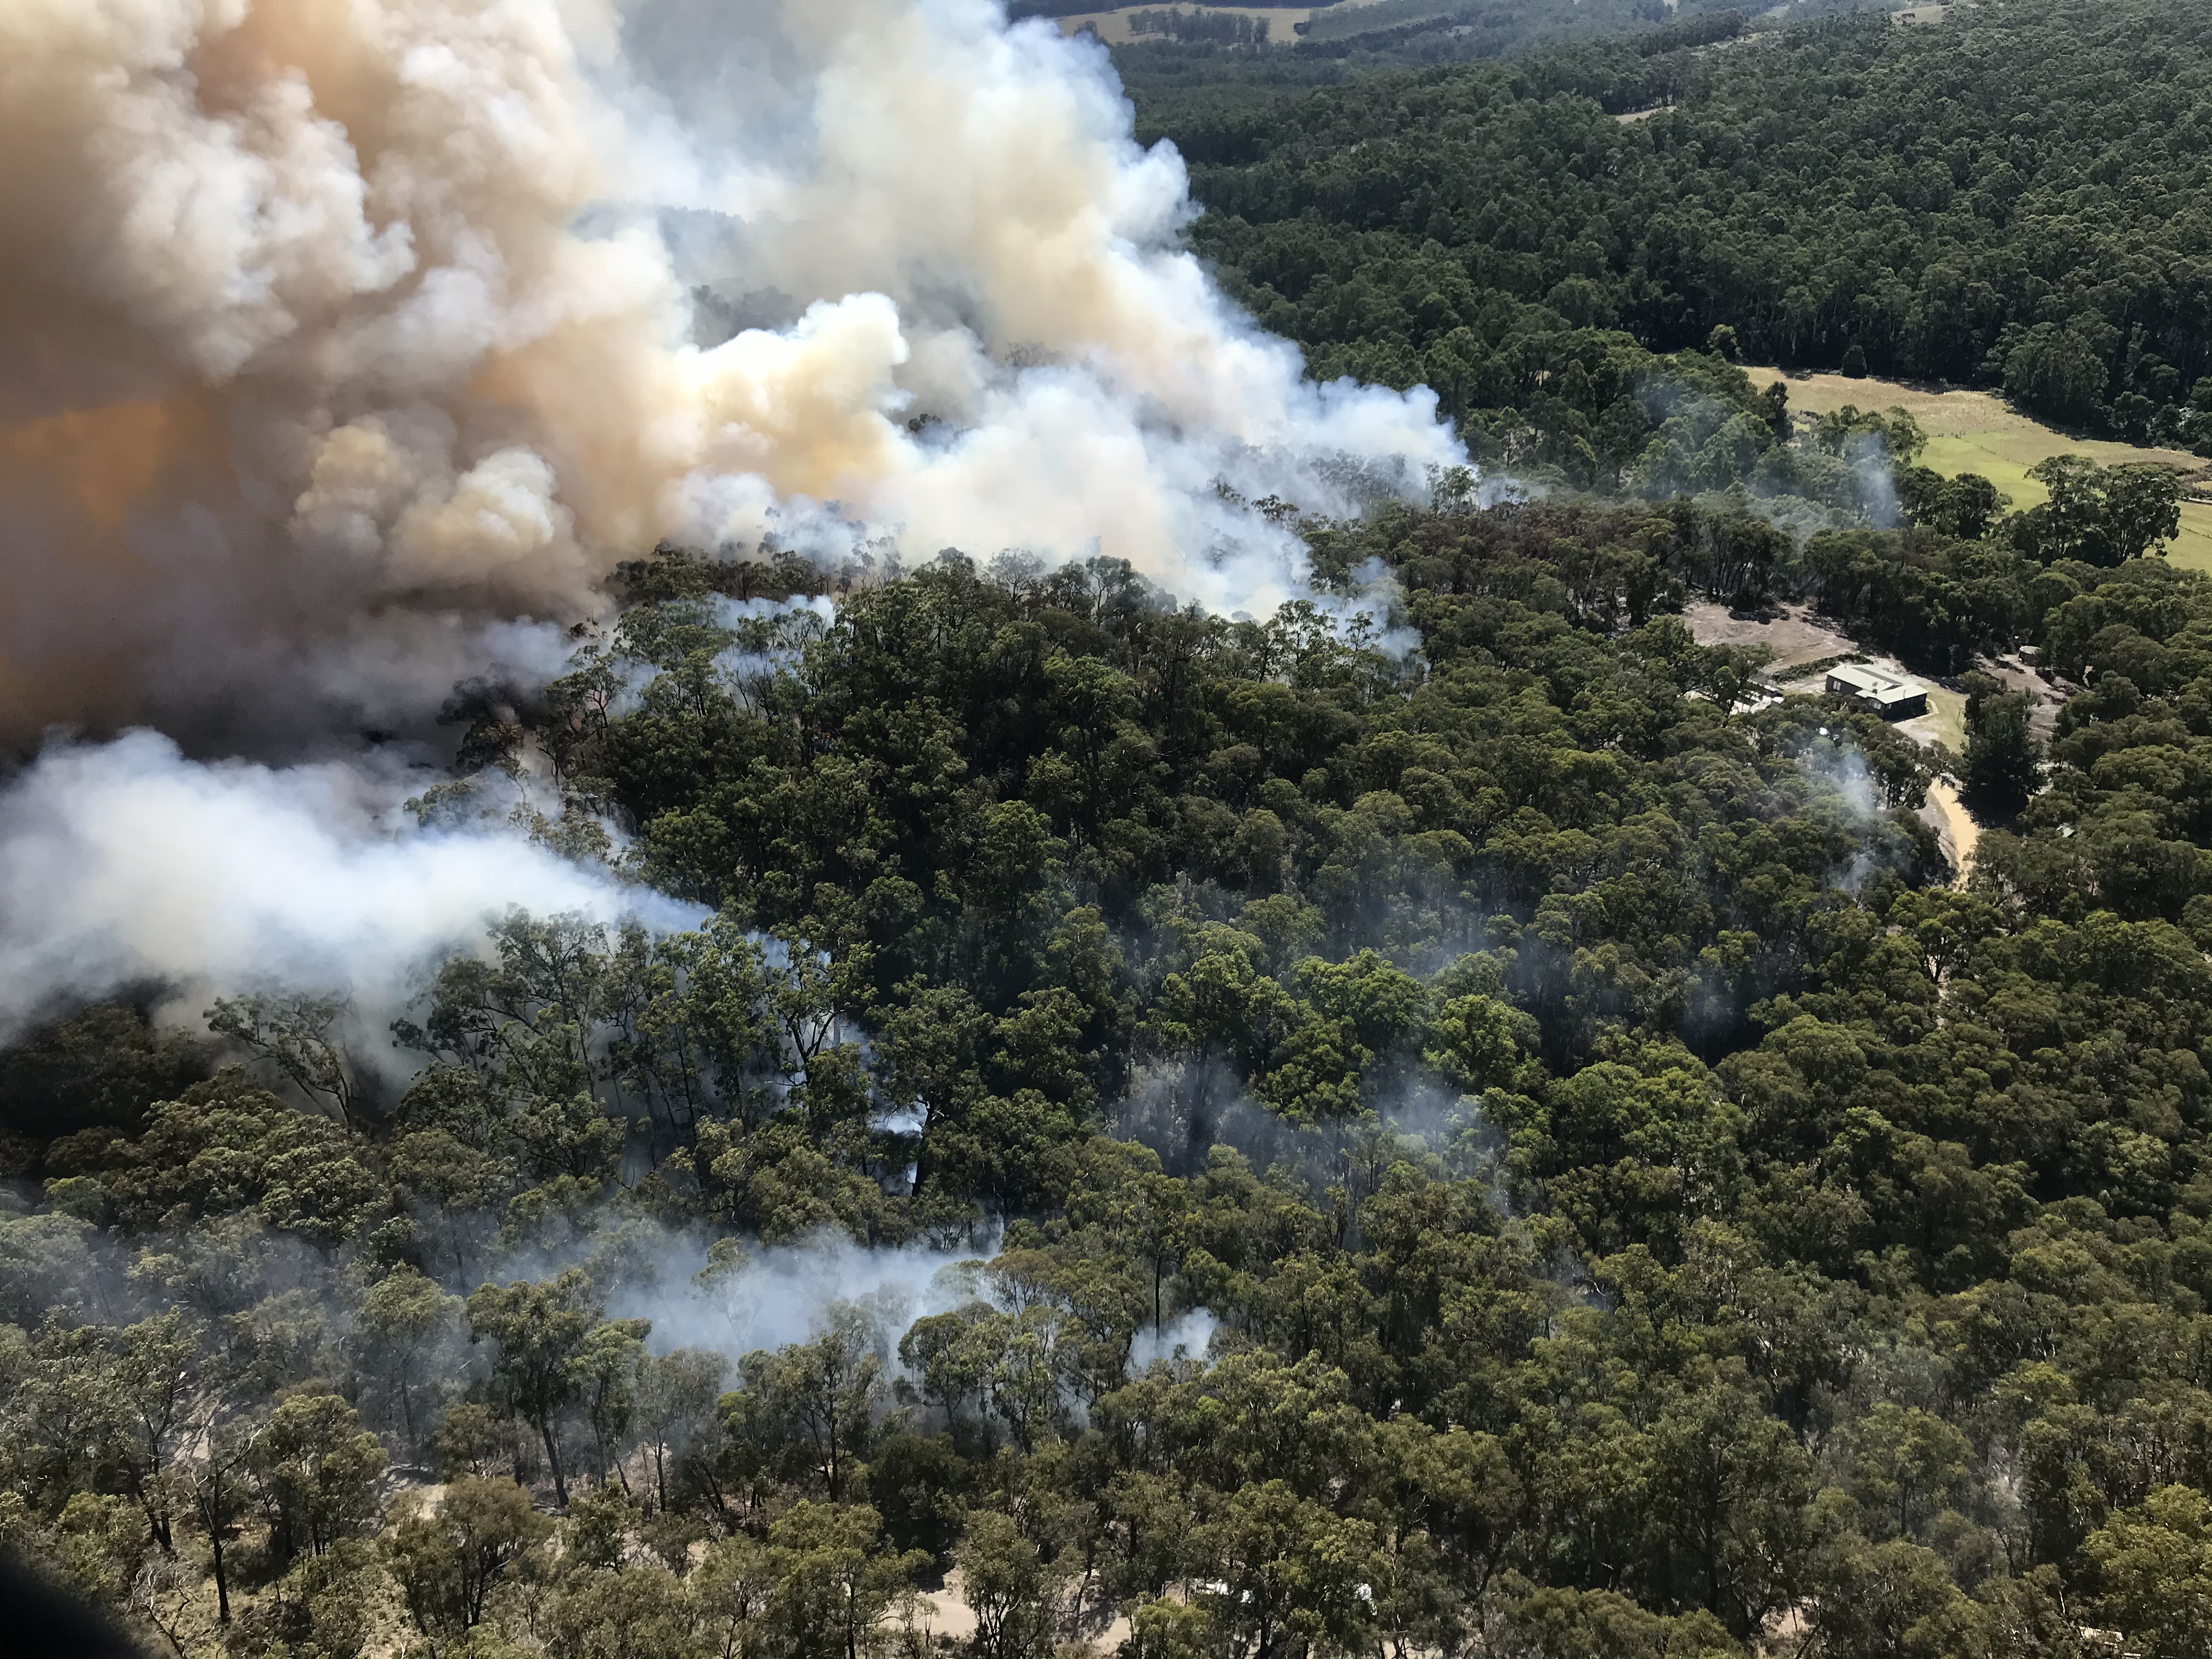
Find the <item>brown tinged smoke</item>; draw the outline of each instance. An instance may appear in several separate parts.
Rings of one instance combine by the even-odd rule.
[[[1039,24],[1008,29],[992,0],[739,0],[718,7],[586,0],[10,0],[0,17],[0,728],[20,738],[51,722],[251,725],[343,725],[422,708],[486,654],[484,621],[589,616],[612,563],[660,540],[830,550],[884,535],[925,556],[942,544],[1119,554],[1184,594],[1222,605],[1267,604],[1298,579],[1296,544],[1214,493],[1218,477],[1328,507],[1345,457],[1410,476],[1454,454],[1425,396],[1301,385],[1296,355],[1233,313],[1173,239],[1188,207],[1179,161],[1137,150],[1101,58]],[[797,321],[697,345],[690,295],[791,295]]]
[[[1103,53],[1040,22],[1008,27],[997,0],[8,0],[0,15],[0,744],[141,724],[114,742],[55,744],[0,789],[0,1043],[53,1012],[126,987],[152,987],[173,1019],[250,981],[349,989],[365,1011],[401,1000],[426,962],[482,941],[484,917],[512,905],[668,924],[654,898],[490,827],[416,832],[399,804],[422,787],[411,743],[362,754],[363,727],[419,732],[459,680],[538,684],[562,671],[567,625],[605,610],[607,573],[659,542],[849,558],[858,552],[1117,555],[1184,599],[1262,612],[1301,586],[1303,546],[1248,502],[1272,495],[1331,511],[1460,458],[1426,394],[1304,383],[1298,356],[1227,306],[1176,238],[1191,208],[1173,151],[1140,151]]]

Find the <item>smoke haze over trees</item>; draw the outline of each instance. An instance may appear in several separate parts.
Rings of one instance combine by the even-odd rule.
[[[2036,507],[1936,470],[1900,411],[1798,412],[1741,359],[1977,377],[2085,426],[2202,442],[2201,8],[1989,3],[1932,27],[1853,19],[1778,33],[1726,12],[1605,17],[1633,33],[1490,64],[1395,67],[1446,37],[1386,2],[1358,52],[1156,45],[1120,52],[1141,114],[1115,97],[1104,50],[965,0],[751,7],[31,3],[0,16],[0,134],[54,164],[0,185],[11,405],[0,439],[9,719],[72,720],[0,785],[0,1543],[180,1659],[916,1659],[947,1640],[981,1659],[1306,1659],[2197,1655],[2212,1592],[2212,583],[2166,560],[2183,483],[2166,467],[2046,462]],[[1768,655],[1691,626],[1793,605],[1960,696],[1957,752],[1817,696],[1774,696]],[[1960,869],[1927,813],[1955,783],[1983,830]],[[1131,120],[1184,133],[1205,216]],[[1501,6],[1466,51],[1535,21]]]

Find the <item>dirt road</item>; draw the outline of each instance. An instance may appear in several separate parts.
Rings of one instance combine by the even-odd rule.
[[[1937,779],[1929,785],[1928,799],[1929,813],[1936,821],[1943,848],[1955,871],[1952,886],[1962,889],[1966,884],[1980,834],[1980,828],[1964,808],[1954,786],[1949,780]]]

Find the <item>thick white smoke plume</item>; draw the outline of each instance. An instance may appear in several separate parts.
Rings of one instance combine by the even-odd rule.
[[[513,905],[614,921],[634,914],[672,928],[697,921],[697,911],[606,879],[514,836],[460,832],[392,836],[389,823],[403,788],[375,781],[359,767],[327,765],[274,769],[242,763],[216,768],[187,762],[167,739],[140,731],[105,746],[58,750],[40,759],[0,800],[0,1042],[15,1036],[59,998],[88,998],[132,983],[167,987],[180,1015],[196,1018],[210,994],[270,981],[314,990],[350,986],[372,997],[394,997],[440,957],[481,939],[485,919]]]
[[[1212,487],[1340,507],[1347,470],[1412,477],[1453,453],[1427,396],[1302,383],[1297,354],[1233,313],[1174,238],[1188,210],[1182,166],[1168,149],[1140,153],[1103,53],[1038,21],[1009,28],[992,0],[14,0],[0,18],[0,697],[14,723],[163,714],[297,686],[300,649],[380,662],[469,617],[588,613],[606,568],[661,540],[831,549],[888,535],[916,557],[944,547],[1127,556],[1175,592],[1226,608],[1265,606],[1297,580],[1295,545]],[[340,708],[351,677],[326,665],[316,690]]]
[[[145,721],[209,748],[337,751],[342,733],[422,719],[459,678],[501,656],[541,672],[559,628],[603,609],[602,577],[659,542],[844,556],[864,545],[1122,556],[1181,598],[1261,612],[1297,588],[1301,549],[1247,500],[1338,511],[1459,457],[1427,394],[1304,383],[1297,355],[1234,311],[1176,239],[1192,209],[1172,150],[1140,151],[1103,51],[1037,21],[1008,27],[998,0],[6,0],[0,16],[0,738]],[[411,957],[507,901],[590,908],[599,901],[550,859],[467,842],[363,838],[307,775],[191,770],[149,737],[108,750],[58,752],[13,784],[0,807],[0,1018],[125,977],[292,972],[339,956],[371,968]]]

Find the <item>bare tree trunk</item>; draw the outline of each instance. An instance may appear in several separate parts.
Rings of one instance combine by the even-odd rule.
[[[551,1426],[551,1420],[550,1417],[539,1420],[541,1434],[556,1489],[556,1501],[564,1510],[568,1503],[564,1476],[556,1439]]]
[[[220,1528],[210,1530],[213,1574],[218,1597],[218,1624],[228,1627],[231,1618],[228,1595],[227,1572]]]

